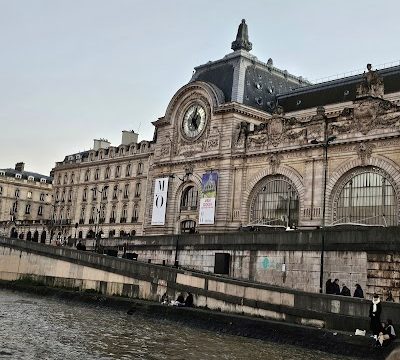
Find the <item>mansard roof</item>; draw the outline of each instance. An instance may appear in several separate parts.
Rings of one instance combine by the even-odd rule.
[[[260,61],[254,56],[249,53],[251,49],[251,44],[248,37],[247,26],[243,20],[239,27],[238,34],[236,39],[232,44],[233,52],[221,59],[216,61],[210,61],[195,68],[195,71],[190,82],[201,81],[212,84],[219,88],[223,93],[225,98],[225,102],[238,102],[265,111],[270,112],[275,109],[276,101],[276,95],[288,92],[293,89],[309,84],[308,82],[301,77],[293,75],[286,71],[273,66],[273,62],[270,58],[267,63]]]
[[[27,179],[33,177],[34,181],[39,182],[43,181],[40,179],[44,179],[48,184],[52,184],[53,179],[52,177],[37,173],[33,172],[25,171],[19,171],[11,168],[7,168],[5,169],[0,169],[0,172],[4,173],[4,176],[9,177],[15,178],[16,175],[19,174],[21,175],[21,179]]]
[[[252,47],[248,33],[247,24],[242,19],[236,39],[232,44],[233,52],[216,61],[211,61],[196,68],[190,82],[201,81],[212,84],[221,90],[225,98],[225,102],[237,102],[272,114],[279,104],[286,113],[320,106],[356,100],[356,87],[362,80],[363,74],[338,79],[317,84],[313,84],[302,78],[291,74],[274,66],[271,58],[266,63],[259,61],[256,57],[249,53]],[[400,65],[378,70],[379,75],[383,78],[385,94],[400,92]]]
[[[354,76],[346,77],[335,80],[302,87],[283,94],[278,94],[277,97],[278,104],[283,107],[285,112],[297,111],[315,107],[356,100],[356,86],[362,82],[364,74],[359,74]],[[400,92],[400,65],[376,71],[383,77],[385,94]]]

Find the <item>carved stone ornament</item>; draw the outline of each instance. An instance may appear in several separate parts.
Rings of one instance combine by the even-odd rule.
[[[170,148],[171,148],[170,144],[165,144],[161,146],[160,155],[163,156],[168,156],[170,153]]]
[[[369,133],[372,130],[386,127],[392,125],[396,125],[400,120],[400,107],[389,101],[377,98],[372,98],[370,97],[354,101],[354,108],[345,108],[338,117],[336,122],[331,125],[332,132],[341,133],[347,133],[353,131],[360,132],[365,135]]]
[[[218,136],[214,136],[207,139],[206,140],[205,150],[207,151],[216,150],[219,148],[219,138]]]
[[[304,135],[304,129],[296,128],[292,126],[296,124],[296,118],[286,118],[283,114],[282,108],[278,106],[271,118],[260,124],[255,126],[253,131],[251,132],[247,130],[249,148],[260,148],[261,144],[271,145],[276,147],[286,139],[296,139]]]
[[[372,70],[372,65],[367,63],[367,73],[364,72],[362,82],[358,85],[356,89],[356,93],[357,97],[361,97],[370,96],[374,97],[383,98],[384,92],[384,86],[383,79],[376,70]]]
[[[376,146],[370,143],[359,143],[354,149],[357,153],[361,161],[362,165],[366,165],[367,164],[367,160],[369,160],[371,156],[373,148]]]
[[[268,162],[271,167],[271,172],[272,174],[276,174],[276,172],[280,165],[282,157],[282,155],[276,154],[272,154],[268,156]]]

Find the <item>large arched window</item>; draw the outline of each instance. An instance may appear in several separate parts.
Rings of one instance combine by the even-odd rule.
[[[398,202],[395,190],[391,183],[392,181],[387,174],[380,169],[371,167],[356,170],[345,176],[340,183],[334,203],[333,220],[333,224],[344,223],[359,223],[363,224],[392,226],[398,224],[397,203]]]
[[[299,199],[298,194],[294,185],[289,179],[284,176],[278,176],[274,177],[268,177],[261,181],[257,187],[251,203],[250,214],[250,221],[252,224],[275,225],[280,225],[294,227],[298,225],[299,215]]]
[[[190,186],[186,188],[185,188],[182,194],[181,203],[181,211],[186,210],[195,210],[197,209],[198,201],[198,192],[196,187],[194,186]]]

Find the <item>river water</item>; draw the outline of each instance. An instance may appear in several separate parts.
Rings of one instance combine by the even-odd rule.
[[[125,312],[104,307],[94,306],[5,290],[0,290],[0,359],[60,359],[64,360],[75,359],[85,360],[98,359],[146,359],[203,360],[221,359],[238,360],[294,359],[299,360],[352,359],[348,357],[338,356],[296,347],[201,330],[184,326],[171,321],[150,319],[140,315],[129,316]]]

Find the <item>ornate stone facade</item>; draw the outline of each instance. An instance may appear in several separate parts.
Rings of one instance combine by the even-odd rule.
[[[66,156],[64,161],[57,162],[54,170],[54,205],[53,222],[66,224],[60,231],[62,237],[78,238],[94,238],[95,233],[103,237],[124,237],[142,234],[142,229],[145,207],[150,159],[154,151],[154,142],[142,141],[137,143],[137,134],[132,133],[130,138],[123,139],[123,143],[116,147],[112,146],[106,141],[95,140],[94,150]]]
[[[53,190],[51,177],[24,170],[24,163],[17,163],[14,169],[0,169],[0,234],[5,236],[16,237],[23,239],[44,243],[50,241],[53,228],[50,220],[52,207],[52,198]]]
[[[78,233],[84,237],[95,230],[93,211],[101,211],[103,221],[99,226],[105,235],[134,233],[148,235],[158,235],[194,231],[199,233],[233,231],[249,226],[317,227],[351,222],[373,225],[395,225],[399,224],[400,148],[400,106],[400,68],[395,67],[376,71],[369,65],[367,73],[326,83],[313,85],[274,66],[271,60],[265,64],[249,53],[247,24],[242,23],[233,51],[222,59],[197,67],[190,82],[178,90],[169,103],[164,116],[153,122],[155,133],[154,141],[108,149],[106,154],[102,156],[102,149],[90,152],[78,160],[68,158],[55,167],[56,215],[57,219],[69,212],[71,223],[78,223]],[[213,223],[200,224],[200,206],[204,176],[211,173],[218,174]],[[164,225],[152,225],[155,180],[168,178]],[[94,199],[82,200],[85,188],[92,197],[92,188],[103,189],[106,185],[109,189],[129,187],[128,199]],[[110,167],[112,174],[119,165],[123,170],[130,162],[133,175],[105,178],[105,170]],[[60,194],[72,190],[71,203],[60,203]],[[137,199],[131,194],[139,181],[142,187],[142,195]],[[136,205],[139,210],[138,222],[132,222],[132,210]],[[134,170],[141,161],[145,169],[141,175],[135,175]],[[77,182],[73,184],[58,179],[69,178],[74,172]],[[86,171],[90,173],[89,180],[85,178]],[[86,205],[84,216],[80,215]]]

